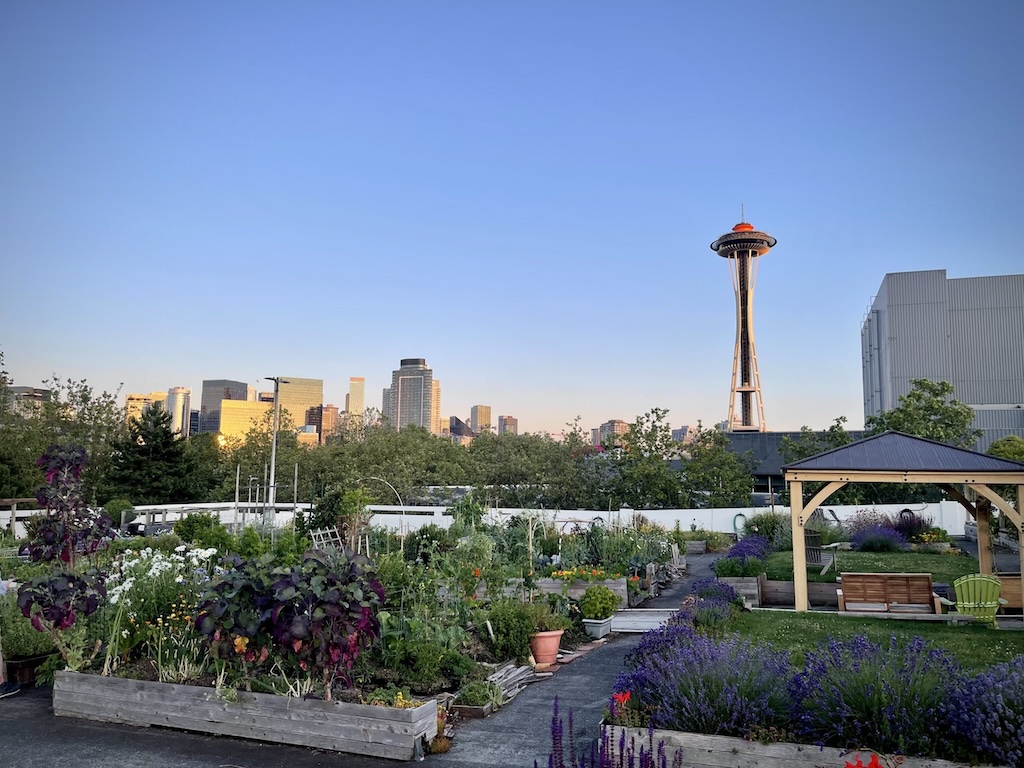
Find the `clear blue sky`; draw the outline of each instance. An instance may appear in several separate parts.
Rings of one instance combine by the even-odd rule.
[[[824,427],[837,415],[862,423],[859,328],[885,272],[945,268],[952,278],[1021,272],[1024,248],[1004,231],[1018,226],[1024,206],[1024,2],[789,2],[183,2],[7,2],[0,5],[0,345],[16,384],[36,385],[53,373],[124,394],[191,385],[197,402],[202,379],[288,375],[324,378],[326,399],[342,406],[349,376],[366,376],[368,405],[375,405],[401,357],[425,357],[442,383],[442,411],[465,417],[476,402],[519,418],[521,431],[558,430],[579,413],[584,427],[667,407],[671,424],[720,421],[727,410],[735,315],[728,267],[707,245],[745,217],[780,241],[759,267],[755,325],[768,426],[774,428]]]

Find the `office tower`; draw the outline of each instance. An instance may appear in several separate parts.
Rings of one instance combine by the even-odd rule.
[[[382,417],[390,423],[391,415],[391,388],[383,388],[382,393],[382,402],[381,413]],[[395,426],[392,423],[391,426]]]
[[[272,413],[272,404],[265,402],[255,402],[243,400],[223,400],[220,405],[218,416],[219,434],[226,438],[244,440],[249,432],[255,427],[266,425],[267,432],[271,431],[270,420]]]
[[[330,403],[325,405],[311,408],[307,411],[305,424],[316,428],[319,444],[324,444],[327,438],[330,437],[339,423],[339,409]]]
[[[43,404],[51,401],[51,390],[25,386],[13,386],[0,373],[0,379],[7,383],[6,391],[9,404],[14,412],[26,418],[30,418],[39,411]]]
[[[431,430],[434,435],[442,435],[448,426],[448,420],[441,415],[441,386],[439,381],[435,379],[432,383],[432,426]]]
[[[139,420],[144,412],[149,408],[155,405],[158,407],[164,407],[168,396],[168,392],[152,392],[148,394],[131,393],[126,395],[125,406],[125,414],[126,420],[134,419]]]
[[[304,426],[307,412],[311,408],[320,406],[323,402],[323,379],[312,379],[289,376],[282,376],[279,387],[278,400],[282,414],[287,411],[294,427]]]
[[[190,433],[191,397],[191,389],[183,387],[174,387],[169,389],[166,395],[166,409],[171,416],[171,430],[181,438],[187,438]]]
[[[985,450],[993,441],[1011,435],[1024,436],[1024,274],[947,279],[945,269],[886,274],[861,328],[864,417],[876,415],[899,406],[899,397],[910,392],[912,378],[952,383],[956,399],[972,407],[976,413],[973,426],[984,433],[975,448]]]
[[[477,434],[487,431],[492,431],[491,412],[491,407],[484,405],[475,405],[471,407],[470,422],[472,430]]]
[[[200,414],[199,410],[191,410],[190,415],[190,435],[195,435],[200,433]]]
[[[766,431],[763,401],[754,339],[753,318],[753,305],[758,257],[767,254],[777,241],[768,234],[758,231],[749,223],[741,222],[728,233],[717,239],[710,247],[720,256],[728,260],[736,299],[737,324],[729,408],[727,419],[730,431]],[[737,395],[740,401],[739,415],[735,412]]]
[[[349,382],[349,391],[346,397],[345,406],[345,410],[348,414],[357,416],[361,418],[365,408],[365,377],[350,377]]]
[[[671,434],[672,440],[676,442],[685,443],[692,441],[694,433],[688,425],[684,425],[677,429],[672,429]]]
[[[498,420],[498,435],[508,434],[515,435],[518,433],[518,423],[517,419],[511,416],[499,415]]]
[[[594,445],[599,445],[613,447],[619,447],[621,444],[621,436],[627,433],[629,429],[629,424],[621,420],[609,420],[601,425],[597,431],[597,440]]]
[[[434,433],[437,433],[440,404],[439,386],[435,389],[432,370],[427,367],[425,359],[419,358],[401,359],[400,369],[393,371],[391,388],[385,391],[385,414],[392,427],[399,431],[410,424],[423,427]]]
[[[200,410],[200,432],[220,432],[220,420],[221,402],[226,401],[248,401],[249,385],[244,382],[229,380],[203,380]]]

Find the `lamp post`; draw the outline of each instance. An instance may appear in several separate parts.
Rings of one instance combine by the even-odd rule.
[[[404,503],[398,491],[391,483],[384,479],[379,477],[368,477],[364,479],[379,481],[383,483],[389,487],[396,495],[398,499],[400,508],[400,540],[402,549],[404,550],[405,526],[405,516]]]
[[[276,513],[276,487],[275,483],[277,439],[279,411],[279,390],[280,384],[286,384],[290,382],[280,377],[266,377],[266,379],[274,382],[273,409],[272,444],[270,470],[267,499],[271,510],[271,514]]]

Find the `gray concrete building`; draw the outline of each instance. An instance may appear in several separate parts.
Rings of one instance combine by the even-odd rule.
[[[949,279],[944,269],[886,274],[863,323],[861,334],[864,405],[865,418],[898,406],[900,396],[909,393],[911,380],[923,378],[952,383],[956,398],[972,407],[976,415],[974,426],[984,432],[976,448],[983,451],[994,441],[1012,434],[1024,437],[1024,274]]]

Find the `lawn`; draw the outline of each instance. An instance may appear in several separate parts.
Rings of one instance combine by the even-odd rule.
[[[1024,654],[1024,631],[994,630],[979,626],[952,626],[940,623],[844,616],[811,612],[800,614],[792,612],[754,610],[733,618],[729,628],[752,640],[772,643],[775,647],[790,649],[793,653],[792,664],[802,666],[805,653],[827,637],[846,639],[858,634],[867,635],[873,642],[886,644],[891,636],[907,641],[916,635],[952,653],[968,671],[977,672],[991,665],[1007,661]]]
[[[865,573],[932,573],[933,582],[950,584],[958,577],[979,571],[978,560],[968,555],[946,555],[913,552],[891,553],[880,553],[846,551],[838,553],[838,572]],[[767,578],[771,580],[793,581],[793,552],[773,552],[766,561]],[[831,568],[825,575],[820,575],[820,567],[808,568],[808,580],[815,582],[835,582],[838,573]]]

